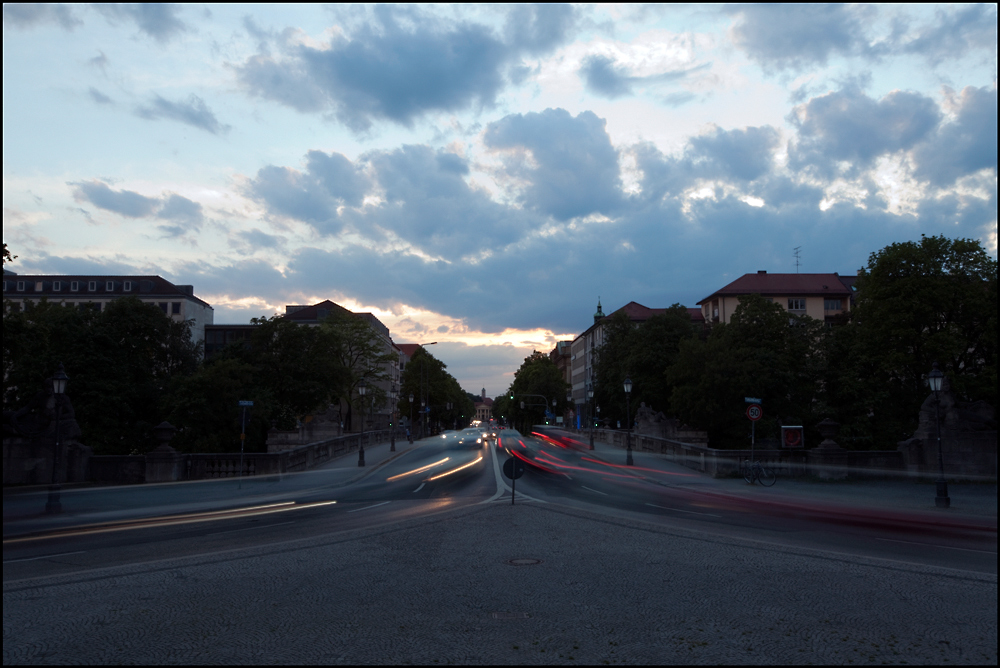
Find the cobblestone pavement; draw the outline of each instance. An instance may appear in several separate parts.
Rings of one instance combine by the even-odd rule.
[[[997,663],[997,589],[995,576],[768,545],[538,505],[495,503],[371,530],[337,534],[278,545],[4,584],[3,663],[593,663]],[[509,565],[511,559],[541,560],[535,565]]]

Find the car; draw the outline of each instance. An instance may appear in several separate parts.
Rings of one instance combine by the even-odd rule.
[[[459,446],[480,448],[485,447],[487,443],[487,439],[483,430],[477,427],[470,427],[460,431],[455,435]]]

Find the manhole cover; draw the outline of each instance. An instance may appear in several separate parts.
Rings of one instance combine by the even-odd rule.
[[[528,558],[517,558],[506,561],[508,564],[518,566],[534,565],[541,564],[542,560],[538,559]]]

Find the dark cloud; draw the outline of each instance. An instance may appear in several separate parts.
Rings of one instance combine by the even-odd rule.
[[[83,23],[75,14],[71,6],[64,4],[20,3],[4,3],[3,8],[3,21],[5,26],[20,29],[27,29],[44,24],[55,24],[67,30],[72,30]]]
[[[177,36],[190,30],[189,26],[178,18],[181,6],[176,4],[164,3],[153,3],[115,4],[96,4],[92,6],[113,24],[122,21],[134,23],[140,31],[160,42],[165,43]]]
[[[304,172],[284,167],[270,165],[260,169],[248,187],[248,195],[266,206],[270,212],[306,222],[323,234],[335,234],[340,232],[343,224],[337,209],[342,206],[359,206],[371,185],[366,175],[340,153],[327,154],[320,151],[310,151],[306,157],[306,168]]]
[[[982,49],[986,55],[995,57],[997,41],[997,10],[994,4],[974,4],[962,7],[952,7],[936,10],[934,22],[917,30],[914,38],[901,40],[897,48],[900,52],[924,55],[932,64],[937,64],[945,60],[960,57],[972,50]]]
[[[773,128],[768,126],[725,131],[717,128],[710,134],[692,137],[689,141],[689,154],[714,176],[721,176],[746,181],[751,181],[771,171],[773,164],[773,154],[779,143],[779,133]]]
[[[93,101],[99,104],[106,105],[114,104],[114,102],[111,98],[94,88],[93,86],[88,89],[88,94]]]
[[[147,197],[133,191],[124,190],[114,191],[105,183],[97,181],[69,183],[74,187],[74,198],[78,201],[87,201],[99,208],[132,218],[137,218],[149,216],[161,205],[160,200]]]
[[[940,187],[948,186],[961,177],[988,168],[992,169],[995,178],[997,171],[997,90],[994,85],[981,88],[967,87],[961,92],[957,117],[954,121],[941,126],[937,133],[915,151],[917,165],[916,176]]]
[[[614,99],[632,94],[634,79],[622,68],[617,66],[614,59],[599,55],[590,55],[583,60],[580,72],[588,89],[596,94],[609,99]]]
[[[895,91],[878,100],[872,99],[856,88],[850,88],[814,98],[794,110],[788,119],[798,128],[798,141],[790,152],[790,165],[794,168],[811,165],[824,174],[834,174],[837,161],[848,161],[853,171],[867,166],[880,155],[912,147],[931,133],[940,121],[941,115],[937,105],[932,99],[916,93]]]
[[[98,50],[98,55],[88,60],[87,62],[90,66],[95,67],[99,69],[104,73],[108,64],[109,60],[103,51]]]
[[[254,249],[263,249],[274,250],[285,246],[285,238],[280,236],[270,235],[256,228],[248,231],[240,231],[236,235],[241,241]]]
[[[579,15],[571,4],[517,4],[511,6],[507,15],[504,32],[507,45],[515,51],[534,56],[543,55],[550,52],[570,39],[575,29]]]
[[[712,64],[706,63],[690,68],[670,71],[644,76],[631,76],[626,68],[619,66],[614,59],[601,55],[590,55],[582,60],[580,73],[589,91],[597,95],[609,99],[614,99],[632,94],[636,86],[648,85],[675,81],[695,72],[709,68]],[[682,103],[694,97],[691,93],[675,93],[673,99]],[[670,106],[677,106],[676,102]]]
[[[199,97],[192,94],[187,101],[172,102],[156,94],[148,106],[141,106],[136,108],[135,113],[140,117],[151,120],[169,119],[177,121],[206,131],[213,134],[221,134],[229,131],[231,126],[221,124],[206,103]]]
[[[201,204],[176,194],[171,194],[164,202],[162,206],[156,215],[159,218],[168,220],[183,224],[190,227],[196,227],[203,222],[203,214]]]
[[[855,53],[865,50],[863,17],[859,8],[838,4],[761,4],[757,5],[741,5],[729,7],[726,11],[738,17],[738,23],[731,29],[734,42],[765,69],[799,68],[810,64],[825,64],[830,55]]]
[[[286,59],[280,61],[258,54],[237,68],[239,80],[253,94],[280,102],[301,111],[331,110],[341,122],[356,131],[368,130],[374,120],[389,120],[409,127],[416,118],[429,111],[457,111],[476,106],[491,106],[504,83],[501,72],[509,51],[486,27],[467,23],[450,26],[407,12],[406,21],[398,21],[397,10],[379,5],[375,10],[375,22],[362,25],[350,38],[334,41],[327,50],[298,45]]]
[[[484,137],[486,145],[495,149],[523,148],[530,150],[537,168],[510,163],[507,168],[530,183],[520,195],[525,204],[561,220],[597,212],[610,214],[619,204],[621,183],[617,152],[611,144],[604,120],[587,110],[573,118],[565,109],[550,109],[542,112],[510,115],[488,125]]]

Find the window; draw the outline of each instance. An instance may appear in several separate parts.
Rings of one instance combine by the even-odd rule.
[[[40,292],[44,291],[44,283],[41,281],[37,281],[35,284],[35,290],[36,292]]]
[[[62,282],[60,281],[54,281],[52,285],[53,286],[52,290],[57,292],[62,290]]]
[[[71,281],[70,284],[70,291],[75,292],[79,291],[79,282],[77,281]]]
[[[93,292],[97,290],[97,281],[88,281],[88,291]]]
[[[824,309],[828,311],[833,310],[842,310],[842,299],[824,299]]]
[[[166,302],[159,302],[158,304],[159,308],[163,311],[164,315],[168,313],[168,303]]]
[[[181,312],[181,303],[179,302],[173,302],[171,305],[171,310],[172,314],[179,315]]]
[[[806,299],[788,299],[788,311],[806,311]]]
[[[106,283],[105,290],[110,292],[114,290],[114,282],[112,281],[106,281]]]
[[[24,291],[26,286],[24,281],[17,281],[17,291]]]
[[[132,290],[132,282],[130,281],[124,281],[123,286],[123,291],[127,292],[131,292]]]

